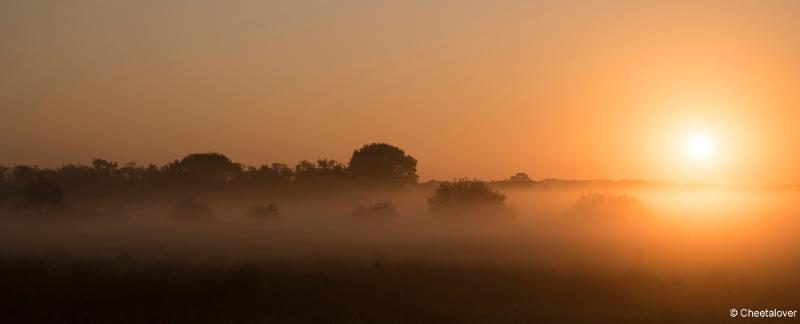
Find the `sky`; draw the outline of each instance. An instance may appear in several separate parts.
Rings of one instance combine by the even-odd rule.
[[[472,177],[497,180],[523,171],[533,178],[677,180],[739,185],[795,184],[800,177],[800,1],[416,1],[227,1],[0,0],[0,164],[33,164],[52,167],[67,163],[89,163],[95,156],[115,161],[162,164],[193,152],[222,152],[237,161],[252,165],[332,158],[346,162],[354,149],[370,142],[385,142],[399,146],[418,159],[422,180]],[[711,148],[699,158],[689,147],[699,139]]]

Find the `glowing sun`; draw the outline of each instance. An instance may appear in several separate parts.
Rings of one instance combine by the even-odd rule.
[[[711,138],[703,134],[693,134],[687,138],[686,145],[686,150],[689,155],[693,158],[699,160],[707,160],[713,155],[714,151],[714,144]]]

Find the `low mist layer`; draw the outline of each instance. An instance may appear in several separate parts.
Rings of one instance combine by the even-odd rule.
[[[3,171],[0,228],[0,283],[5,288],[0,315],[9,321],[66,322],[405,322],[717,322],[729,319],[728,309],[740,307],[794,309],[800,293],[798,239],[800,201],[794,188],[744,189],[638,181],[599,181],[531,180],[523,172],[501,182],[464,179],[418,183],[415,158],[388,144],[370,144],[356,150],[347,165],[329,160],[300,163],[293,168],[279,165],[247,168],[215,153],[194,154],[161,167],[119,167],[111,162],[96,159],[91,167],[69,166],[51,170],[17,166]]]
[[[431,192],[422,189],[394,191],[354,191],[328,197],[293,199],[196,197],[189,216],[180,217],[182,201],[117,204],[93,209],[103,218],[31,219],[16,211],[5,214],[0,228],[3,280],[23,293],[34,287],[52,296],[18,303],[61,308],[64,296],[88,297],[77,309],[106,303],[86,294],[107,293],[186,320],[182,304],[217,305],[219,296],[210,295],[200,302],[195,285],[217,285],[234,299],[255,299],[223,310],[210,318],[316,321],[332,316],[341,321],[385,321],[404,308],[411,320],[448,320],[511,322],[544,319],[551,321],[602,320],[725,319],[727,309],[738,305],[791,306],[798,296],[798,253],[788,247],[797,246],[797,192],[761,192],[707,189],[604,191],[560,190],[504,190],[507,208],[498,214],[485,209],[468,215],[436,213],[427,206]],[[542,312],[557,303],[567,303],[581,312],[557,315]],[[188,295],[161,308],[164,290]],[[87,289],[62,282],[77,279],[98,285]],[[599,311],[596,307],[629,307],[635,304],[637,310]],[[104,316],[131,316],[126,308],[120,308]],[[37,281],[18,281],[17,271],[23,271]],[[140,296],[129,297],[127,284],[136,285]],[[129,319],[137,321],[156,315],[144,312]],[[290,307],[316,307],[312,315]],[[263,214],[253,215],[254,206],[263,205]],[[474,313],[479,305],[486,313]]]

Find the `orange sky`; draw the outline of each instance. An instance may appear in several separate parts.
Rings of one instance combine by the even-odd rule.
[[[101,157],[121,162],[163,163],[191,152],[220,151],[243,163],[287,162],[328,157],[346,161],[354,147],[381,140],[397,145],[419,159],[422,179],[463,177],[504,178],[523,170],[533,177],[675,179],[731,184],[793,184],[800,179],[800,1],[678,1],[504,1],[126,1],[96,0],[92,1],[2,1],[0,13],[0,163],[52,165]],[[714,139],[715,153],[706,161],[694,161],[681,149],[686,137],[699,131]]]

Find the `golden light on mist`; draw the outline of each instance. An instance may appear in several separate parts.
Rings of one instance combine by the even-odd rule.
[[[700,182],[710,184],[724,182],[723,178],[730,178],[730,172],[734,172],[736,163],[725,160],[730,159],[727,144],[730,139],[725,139],[727,128],[723,123],[712,123],[706,121],[714,119],[706,117],[706,119],[687,122],[684,126],[677,129],[673,139],[676,150],[674,152],[676,158],[672,167],[680,171],[681,177],[686,181]]]

